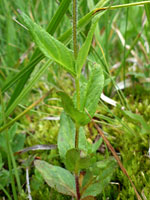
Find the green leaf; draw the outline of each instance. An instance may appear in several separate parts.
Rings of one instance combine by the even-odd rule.
[[[7,81],[6,82],[3,88],[2,87],[2,92],[4,92],[6,91],[15,84],[18,80],[22,79],[23,76],[25,79],[22,80],[24,86],[27,81],[28,80],[31,73],[35,67],[44,57],[42,54],[35,52],[33,56],[32,57],[31,62],[16,75],[14,77],[14,75]],[[84,16],[78,21],[78,25],[77,30],[78,28],[78,34],[82,31],[85,26],[93,19],[94,15],[94,10],[88,13],[88,14]],[[71,27],[60,37],[59,38],[60,41],[66,44],[67,44],[71,41],[72,35],[72,27]],[[50,22],[50,23],[47,30],[50,34],[52,34],[51,30],[52,32],[53,27],[57,28],[57,26],[55,26],[53,22]],[[103,7],[109,0],[107,2],[107,0],[103,2],[103,4],[100,3],[102,2],[97,3],[98,7]],[[15,92],[14,97],[18,95],[15,95],[19,89],[20,84],[18,84],[16,89]],[[65,1],[62,1],[62,3],[64,2],[63,7],[64,8],[68,8],[69,5],[66,6],[66,2]],[[58,21],[56,22],[59,22],[62,16],[56,16]],[[64,13],[67,11],[65,10],[61,12]],[[103,15],[106,12],[102,12]],[[52,28],[49,27],[53,26],[52,27]],[[19,83],[21,83],[20,81]],[[61,7],[61,4],[60,5]],[[25,77],[26,75],[26,78]]]
[[[94,21],[96,22],[93,22],[89,31],[86,39],[84,43],[79,51],[76,63],[77,67],[77,74],[80,76],[82,68],[85,62],[89,52],[91,43],[92,41],[93,36],[98,20]]]
[[[61,98],[62,102],[62,105],[65,111],[76,123],[80,125],[84,125],[88,123],[90,120],[88,116],[85,112],[80,112],[77,108],[76,109],[72,100],[66,93],[62,92],[58,92],[58,94]]]
[[[103,89],[104,83],[104,77],[102,69],[100,66],[101,65],[96,64],[93,68],[91,73],[90,74],[89,80],[87,84],[88,85],[83,87],[85,88],[81,93],[81,109],[83,112],[86,107],[86,111],[87,110],[91,117],[93,117],[96,110],[99,99]],[[84,85],[86,84],[85,82]]]
[[[94,200],[96,199],[92,196],[88,196],[81,199],[82,200]]]
[[[103,180],[100,182],[95,183],[90,185],[87,189],[83,195],[83,197],[90,196],[96,196],[101,193],[104,189],[107,184],[108,186],[108,184],[110,181],[110,179],[106,180],[107,179]]]
[[[73,175],[68,171],[67,170],[60,167],[51,165],[44,161],[38,160],[37,159],[34,163],[36,168],[42,175],[44,179],[49,186],[53,188],[59,192],[63,194],[68,195],[75,197],[76,197],[75,180]]]
[[[86,154],[88,151],[87,147],[88,143],[87,145],[86,133],[84,127],[80,127],[79,132],[79,149],[84,151]]]
[[[88,195],[96,196],[101,193],[104,189],[109,183],[111,179],[113,173],[117,165],[115,161],[115,160],[110,158],[110,159],[102,161],[100,161],[94,164],[89,170],[90,170],[85,176],[83,180],[83,184],[82,187],[81,192],[83,195],[83,197],[90,196]],[[94,176],[95,178],[95,179],[93,178]],[[86,187],[87,186],[89,187]],[[85,189],[86,188],[88,189]]]
[[[75,148],[75,125],[69,116],[64,112],[62,112],[60,119],[60,127],[58,137],[58,145],[59,153],[62,159],[64,159],[66,154],[68,150]],[[80,127],[79,132],[79,149],[81,149],[86,152],[87,152],[87,143],[85,135],[85,131],[84,131],[83,127]]]
[[[65,158],[65,155],[68,150],[74,148],[75,146],[75,126],[73,122],[69,116],[64,112],[62,112],[60,119],[60,127],[58,135],[58,143],[57,141],[60,156],[62,157],[60,158]]]
[[[25,24],[31,33],[35,42],[45,56],[49,58],[63,66],[65,70],[69,72],[73,75],[75,75],[75,71],[74,66],[75,65],[74,61],[74,57],[72,51],[69,49],[62,43],[53,37],[40,26],[33,22],[26,14],[22,13],[21,14],[21,15],[25,23]]]
[[[68,170],[73,172],[74,170],[75,172],[75,168],[76,169],[78,173],[79,166],[80,154],[80,150],[76,149],[69,149],[71,150],[67,151],[65,160],[65,164]]]
[[[88,156],[82,151],[78,149],[74,149],[76,148],[69,150],[66,154],[65,164],[67,168],[71,171],[75,171],[77,172],[81,169],[85,169],[89,167],[91,164],[90,160],[91,162],[91,160],[89,156]]]
[[[21,81],[25,83],[23,83],[24,86],[26,82],[29,77],[29,76],[34,69],[35,67],[44,57],[45,56],[40,53],[37,53],[38,50],[37,50],[32,57],[34,59],[31,59],[30,63],[26,66],[18,73],[14,76],[13,76],[7,81],[6,82],[3,88],[2,87],[2,92],[4,92],[8,90],[11,87],[19,80],[21,79]],[[80,33],[83,28],[90,22],[93,17],[93,11],[92,11],[85,16],[79,20],[78,25],[78,33]],[[72,35],[72,27],[64,33],[60,38],[59,36],[59,40],[64,43],[67,44],[71,41]],[[18,90],[15,90],[15,92],[16,94]],[[26,80],[23,79],[23,81],[22,80],[22,78],[25,78]],[[18,87],[16,88],[19,88],[19,84]]]

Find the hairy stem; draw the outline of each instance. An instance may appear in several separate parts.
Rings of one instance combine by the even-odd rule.
[[[73,0],[73,41],[74,57],[76,61],[78,53],[77,42],[77,0]],[[77,107],[79,111],[80,109],[80,90],[79,77],[76,77],[75,81],[76,87],[77,103]],[[79,179],[78,170],[75,170],[75,176],[76,192],[77,200],[80,200],[80,192]],[[80,128],[78,124],[76,124],[75,142],[75,148],[78,149],[79,143],[79,128]]]
[[[73,42],[74,54],[75,60],[77,57],[78,52],[77,49],[77,0],[73,0]]]
[[[75,83],[76,87],[76,95],[77,97],[76,96],[77,100],[77,109],[80,110],[80,88],[79,77],[76,77]]]
[[[79,137],[79,127],[80,126],[76,125],[76,129],[75,140],[75,148],[78,149]]]
[[[77,200],[80,200],[80,191],[79,182],[79,178],[77,174],[75,174],[75,178],[76,188]]]

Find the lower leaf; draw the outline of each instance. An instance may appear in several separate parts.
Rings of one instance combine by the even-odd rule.
[[[51,165],[44,161],[40,160],[36,160],[34,163],[36,168],[41,174],[48,185],[53,188],[59,192],[63,194],[68,195],[75,197],[76,197],[76,193],[75,182],[74,176],[68,171],[67,170],[60,167]]]

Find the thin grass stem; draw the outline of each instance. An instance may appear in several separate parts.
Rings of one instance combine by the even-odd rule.
[[[14,177],[12,171],[11,157],[11,153],[10,149],[11,149],[10,143],[9,140],[10,142],[8,130],[5,131],[5,136],[6,144],[7,152],[8,166],[10,175],[11,183],[12,191],[14,199],[15,200],[17,200],[17,194],[15,184]],[[4,124],[6,123],[5,113],[4,108],[4,103],[1,91],[0,89],[0,97],[2,108],[2,116]]]
[[[113,10],[117,9],[130,7],[134,6],[138,6],[145,5],[150,3],[150,1],[143,1],[141,2],[130,3],[119,5],[113,6],[109,7],[111,6],[101,8],[97,8],[95,9],[93,14],[95,14],[101,11],[108,10]]]
[[[9,194],[5,188],[0,184],[0,188],[8,198],[8,200],[12,200],[11,196]]]

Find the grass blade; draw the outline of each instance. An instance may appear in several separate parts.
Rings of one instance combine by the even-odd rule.
[[[5,114],[7,118],[10,114],[15,108],[19,103],[31,89],[36,82],[36,81],[40,80],[39,79],[47,69],[49,66],[51,61],[47,61],[34,76],[30,81],[26,87],[24,88],[20,94],[11,105],[6,111]]]
[[[19,95],[23,88],[26,83],[30,77],[31,74],[35,67],[44,57],[40,51],[39,49],[36,49],[32,56],[30,61],[28,65],[18,74],[14,77],[10,81],[6,83],[2,90],[2,92],[7,90],[8,89],[18,80],[23,77],[24,77],[22,80],[20,80],[15,89],[8,104],[7,108],[9,107],[18,95]],[[63,0],[60,5],[56,13],[51,20],[47,28],[47,32],[53,35],[57,28],[63,18],[63,17],[68,9],[69,6],[71,2],[70,0]],[[25,77],[24,75],[26,69],[30,69],[29,68],[31,69],[27,71]]]
[[[133,6],[138,6],[145,5],[150,3],[150,1],[144,1],[140,2],[130,3],[124,4],[113,6],[109,7],[111,6],[100,8],[96,8],[94,12],[94,14],[96,14],[102,11],[107,10],[113,10],[123,8],[127,8]]]
[[[40,103],[42,100],[43,102],[43,99],[49,95],[52,90],[52,89],[44,95],[39,99],[28,107],[21,113],[15,118],[0,128],[0,133],[11,126],[18,120],[23,116],[34,107]]]
[[[144,5],[146,13],[147,19],[150,25],[150,4],[145,4],[147,5]]]

